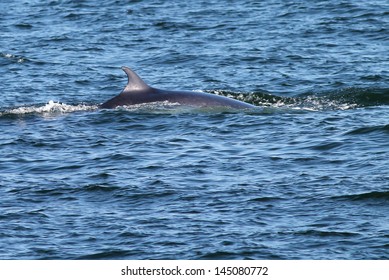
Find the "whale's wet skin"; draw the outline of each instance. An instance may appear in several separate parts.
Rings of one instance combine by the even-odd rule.
[[[164,102],[177,103],[180,105],[184,105],[198,107],[208,107],[215,108],[219,107],[239,109],[255,108],[253,105],[229,98],[222,96],[201,92],[177,91],[160,90],[149,86],[134,72],[130,69],[126,67],[122,67],[128,78],[128,83],[124,90],[117,96],[109,100],[101,105],[101,108],[115,108],[119,106],[142,104],[157,102]]]
[[[228,6],[222,1],[87,1],[4,1],[0,3],[0,154],[0,259],[388,259],[389,229],[389,75],[387,1],[230,1]],[[131,65],[147,84],[159,90],[149,91],[145,101],[129,103],[146,95],[124,89],[120,98],[124,75],[118,68],[122,65]],[[243,102],[254,109],[199,106],[198,95],[205,105],[215,102]]]

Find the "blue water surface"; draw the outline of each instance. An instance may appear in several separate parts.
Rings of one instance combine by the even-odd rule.
[[[0,192],[0,259],[389,259],[389,4],[385,1],[249,1],[161,1],[87,0],[20,1],[0,2]],[[123,65],[131,67],[148,83],[158,88],[203,91],[235,98],[259,106],[256,110],[244,111],[186,108],[165,102],[100,110],[99,105],[118,94],[126,84],[126,76],[119,68]]]

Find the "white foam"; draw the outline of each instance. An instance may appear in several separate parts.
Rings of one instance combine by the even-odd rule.
[[[1,57],[2,55],[3,57],[9,59],[18,61],[16,62],[18,63],[23,63],[26,59],[24,57],[18,56],[12,54],[6,53],[1,53]]]
[[[73,112],[78,111],[88,111],[95,110],[99,107],[95,105],[92,106],[83,104],[75,105],[70,105],[63,103],[57,102],[50,100],[48,103],[42,106],[25,106],[12,109],[4,111],[2,114],[12,114],[16,115],[33,114],[33,113],[40,114],[61,114]]]

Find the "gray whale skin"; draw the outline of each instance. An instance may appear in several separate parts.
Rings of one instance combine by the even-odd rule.
[[[163,102],[165,101],[182,105],[198,107],[220,107],[238,109],[242,109],[255,108],[256,106],[250,104],[226,97],[202,92],[178,91],[165,90],[154,88],[149,86],[133,71],[130,68],[122,66],[122,70],[128,75],[128,83],[121,93],[117,96],[103,103],[100,107],[106,109],[111,109],[120,106],[140,104],[154,102]]]

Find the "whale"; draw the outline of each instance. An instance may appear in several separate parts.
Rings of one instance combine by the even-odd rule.
[[[106,109],[112,109],[121,106],[128,106],[147,103],[158,102],[165,102],[187,106],[200,107],[207,107],[241,109],[247,109],[254,108],[257,106],[234,99],[223,96],[202,92],[170,90],[157,89],[146,84],[134,71],[124,65],[122,69],[126,74],[128,78],[127,84],[120,94],[107,101],[100,105],[101,108]]]

